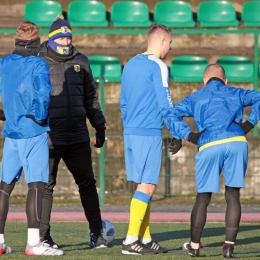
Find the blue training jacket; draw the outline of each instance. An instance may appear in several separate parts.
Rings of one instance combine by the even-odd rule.
[[[244,107],[251,106],[251,111],[248,116],[247,120],[254,125],[256,125],[260,118],[260,92],[252,90],[247,90],[226,85],[217,80],[212,80],[205,86],[184,99],[175,105],[169,113],[167,120],[171,126],[170,131],[173,136],[178,139],[183,138],[188,139],[188,136],[191,131],[189,126],[181,119],[184,117],[193,117],[197,128],[199,132],[206,130],[200,137],[198,141],[198,147],[213,141],[221,140],[238,136],[245,136],[244,132],[234,121],[242,123]]]
[[[122,118],[124,127],[124,134],[133,135],[161,135],[164,124],[165,115],[173,105],[168,86],[168,82],[169,78],[167,65],[153,54],[143,53],[144,54],[139,54],[130,60],[125,66],[123,72],[121,86],[121,93],[120,106],[122,114]]]
[[[2,135],[14,139],[22,139],[36,136],[50,130],[49,126],[40,126],[31,119],[26,117],[27,114],[33,115],[37,121],[42,121],[48,117],[48,108],[50,100],[50,93],[52,89],[49,77],[49,69],[47,63],[41,58],[34,56],[23,56],[15,54],[11,54],[0,59],[0,95],[2,99],[3,107],[6,119],[2,132]]]

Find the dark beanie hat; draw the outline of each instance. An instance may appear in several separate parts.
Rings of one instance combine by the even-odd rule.
[[[60,37],[68,37],[72,38],[72,29],[70,25],[64,18],[62,15],[57,15],[59,16],[56,16],[55,20],[52,24],[50,28],[49,34],[49,38],[53,40]]]

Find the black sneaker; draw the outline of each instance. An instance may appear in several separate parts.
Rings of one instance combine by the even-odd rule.
[[[223,246],[223,255],[222,253],[223,258],[234,258],[235,256],[233,250],[234,252],[234,245],[232,244],[224,243]]]
[[[58,247],[57,243],[54,242],[52,238],[53,237],[48,236],[50,237],[45,237],[42,242],[43,243],[47,246],[50,247],[54,249],[58,249]]]
[[[199,249],[194,249],[191,247],[190,242],[185,242],[182,247],[182,250],[190,256],[193,257],[199,257]]]
[[[136,255],[153,254],[157,254],[159,253],[155,250],[151,248],[146,245],[141,243],[139,240],[136,241],[130,244],[125,245],[125,241],[123,241],[122,250],[122,254],[131,255]]]
[[[103,238],[102,234],[96,235],[98,234],[90,233],[90,242],[88,243],[90,247],[95,248],[106,248],[107,246],[107,241]]]
[[[165,247],[163,247],[156,241],[152,240],[152,241],[144,245],[146,245],[146,246],[151,248],[152,249],[153,249],[159,253],[167,253],[168,251],[169,250]]]

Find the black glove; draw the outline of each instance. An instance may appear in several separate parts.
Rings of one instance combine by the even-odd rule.
[[[198,140],[202,134],[207,130],[205,128],[204,130],[198,133],[190,132],[189,136],[188,137],[188,141],[196,145],[197,145],[198,141]]]
[[[96,139],[96,144],[94,144],[95,147],[100,148],[104,145],[105,139],[105,130],[106,128],[104,124],[103,124],[101,125],[100,125],[96,127],[95,126],[96,131],[96,135],[95,133]]]
[[[182,139],[176,139],[174,137],[169,145],[168,149],[171,154],[175,154],[181,149],[182,145]]]
[[[41,121],[37,121],[34,116],[34,115],[27,114],[26,117],[26,118],[30,118],[31,119],[37,124],[40,126],[46,126],[48,123],[48,118],[45,118],[45,119]]]
[[[246,135],[252,128],[253,130],[254,125],[248,121],[246,121],[243,123],[233,122],[238,125],[239,125]]]
[[[1,121],[5,121],[6,120],[5,115],[3,110],[0,110],[0,119]]]

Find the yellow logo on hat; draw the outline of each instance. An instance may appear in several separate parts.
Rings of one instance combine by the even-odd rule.
[[[59,29],[62,31],[60,32],[64,34],[68,33],[68,27],[67,26],[63,26]]]
[[[80,65],[74,65],[74,71],[79,72],[80,72]]]

